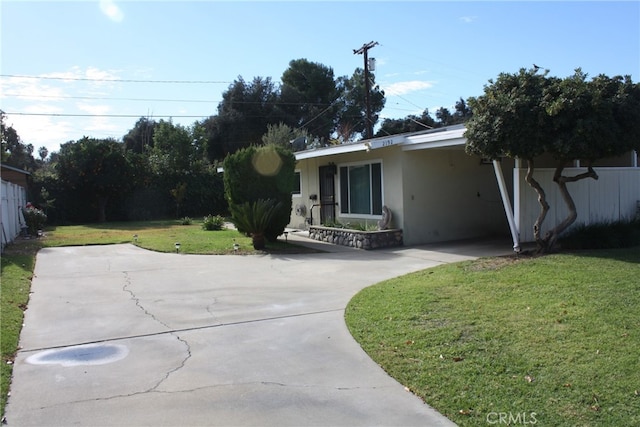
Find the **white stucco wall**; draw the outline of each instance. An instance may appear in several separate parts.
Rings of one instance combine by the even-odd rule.
[[[466,154],[462,147],[449,148],[422,150],[407,152],[404,161],[403,170],[404,192],[404,221],[403,225],[405,244],[409,245],[441,241],[453,240],[499,234],[509,237],[509,230],[492,165],[480,164],[480,158]],[[503,170],[510,170],[511,165],[503,164]],[[512,185],[508,182],[511,192]]]

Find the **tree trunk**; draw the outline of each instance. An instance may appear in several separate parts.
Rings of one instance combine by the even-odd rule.
[[[106,208],[109,197],[108,196],[98,195],[98,221],[101,222],[106,222]]]
[[[538,217],[535,222],[533,228],[534,238],[536,242],[538,252],[542,252],[545,245],[543,239],[540,237],[541,233],[541,226],[545,219],[550,207],[546,200],[546,193],[539,183],[533,177],[534,170],[535,168],[533,159],[527,159],[527,173],[524,180],[534,189],[538,195],[538,201],[541,206],[541,210]]]
[[[263,250],[266,246],[265,237],[263,233],[253,233],[251,236],[254,249],[257,250]]]
[[[596,180],[599,178],[597,174],[593,169],[591,165],[588,165],[588,171],[584,173],[571,177],[563,176],[562,173],[565,167],[566,162],[562,162],[556,169],[553,180],[557,183],[562,197],[569,210],[569,212],[566,218],[552,229],[546,233],[545,237],[543,240],[545,245],[544,250],[546,252],[551,251],[554,247],[559,235],[565,231],[568,227],[574,223],[577,217],[577,212],[575,204],[567,188],[566,184],[569,182],[573,182],[588,178],[592,178]]]

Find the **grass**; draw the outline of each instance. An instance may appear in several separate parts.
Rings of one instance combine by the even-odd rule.
[[[38,245],[31,245],[13,253],[3,254],[1,261],[0,313],[1,319],[0,346],[2,357],[2,364],[0,368],[0,419],[4,414],[4,409],[8,395],[14,359],[22,326],[23,312],[28,302],[32,273],[35,261],[35,253]]]
[[[447,265],[393,279],[363,290],[347,305],[346,318],[349,329],[368,354],[392,376],[454,422],[462,426],[496,424],[501,414],[513,424],[534,423],[540,425],[569,426],[640,425],[640,384],[638,375],[640,339],[640,247],[629,249],[596,251],[531,258],[492,258]]]
[[[161,252],[175,252],[175,242],[180,242],[180,252],[192,254],[227,254],[234,253],[234,243],[240,244],[239,252],[246,254],[254,253],[251,243],[251,239],[233,229],[211,231],[203,230],[201,221],[190,225],[182,225],[180,221],[150,221],[143,222],[109,223],[56,227],[46,232],[46,236],[42,242],[45,247],[131,243],[146,249]],[[133,235],[138,235],[136,240]]]
[[[131,243],[146,249],[161,252],[175,252],[175,242],[180,242],[180,252],[190,254],[234,254],[297,253],[314,251],[293,244],[280,241],[276,242],[268,242],[265,251],[254,251],[251,239],[233,229],[210,231],[202,230],[202,222],[195,222],[190,225],[181,225],[182,220],[164,221],[113,223],[53,227],[46,230],[45,237],[40,239],[20,240],[6,247],[1,259],[1,269],[0,311],[1,319],[0,342],[2,358],[2,366],[0,370],[0,419],[4,414],[4,410],[10,386],[13,363],[17,350],[23,319],[23,312],[27,305],[36,252],[43,247],[97,245]],[[238,244],[238,249],[234,249],[234,244]]]

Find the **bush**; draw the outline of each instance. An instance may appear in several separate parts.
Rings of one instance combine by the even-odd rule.
[[[575,250],[580,249],[606,249],[632,247],[640,244],[640,220],[630,220],[605,223],[600,223],[588,225],[581,224],[572,228],[561,236],[559,240],[562,248]]]
[[[214,215],[209,215],[204,218],[202,228],[205,230],[211,231],[222,230],[224,227],[224,221],[225,221],[223,217],[219,215],[213,216]]]
[[[23,208],[23,214],[28,230],[31,235],[37,235],[38,231],[43,229],[46,223],[47,219],[47,215],[41,210],[31,206]]]
[[[193,221],[192,220],[190,217],[186,216],[181,219],[181,225],[191,225]]]
[[[264,235],[268,241],[276,241],[278,236],[282,234],[290,219],[292,204],[291,194],[295,177],[295,157],[291,151],[280,146],[272,145],[258,147],[252,146],[238,151],[228,156],[223,163],[225,195],[229,204],[229,210],[233,212],[232,205],[242,205],[246,203],[252,203],[262,200],[270,199],[281,205],[264,231]],[[243,230],[240,225],[238,231],[249,234],[249,230]]]

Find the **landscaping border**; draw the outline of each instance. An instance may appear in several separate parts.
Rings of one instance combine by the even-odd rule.
[[[348,229],[318,226],[309,226],[309,237],[314,240],[321,241],[333,244],[357,248],[367,250],[403,246],[403,233],[402,229],[394,229],[374,231],[363,231]]]

